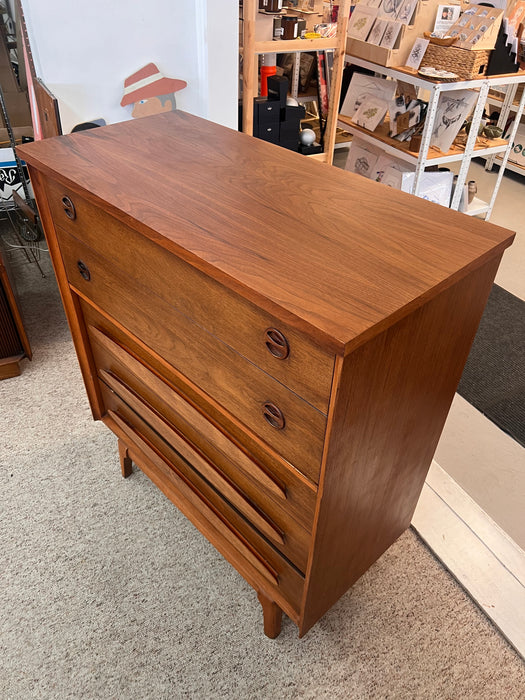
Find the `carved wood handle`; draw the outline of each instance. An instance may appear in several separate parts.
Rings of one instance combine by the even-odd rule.
[[[77,262],[77,267],[80,274],[86,281],[90,281],[91,277],[89,269],[83,261],[79,260]]]
[[[74,205],[71,199],[66,195],[64,195],[61,200],[66,216],[73,221],[76,217],[76,210]]]
[[[283,333],[275,328],[268,328],[265,333],[266,339],[266,347],[272,355],[278,359],[286,359],[288,356],[290,351],[289,344]]]
[[[284,428],[285,424],[285,420],[284,415],[280,409],[274,404],[270,402],[264,403],[262,408],[263,412],[263,416],[269,425],[274,428],[280,430]]]

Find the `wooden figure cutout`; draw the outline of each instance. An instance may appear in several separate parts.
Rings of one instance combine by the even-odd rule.
[[[176,109],[175,93],[187,86],[186,81],[165,77],[154,63],[150,63],[127,78],[124,82],[124,95],[121,101],[121,106],[133,104],[132,117],[137,118]]]

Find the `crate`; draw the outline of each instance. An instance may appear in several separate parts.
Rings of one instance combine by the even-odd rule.
[[[486,73],[491,50],[470,50],[452,46],[446,47],[433,44],[429,44],[426,50],[420,67],[430,67],[446,70],[456,74],[462,80],[468,80],[482,78]]]
[[[416,7],[411,24],[402,26],[394,48],[390,49],[373,45],[367,42],[347,37],[346,53],[372,62],[385,67],[400,67],[405,65],[409,55],[417,38],[423,36],[424,31],[432,31],[438,7],[444,0],[420,0]]]

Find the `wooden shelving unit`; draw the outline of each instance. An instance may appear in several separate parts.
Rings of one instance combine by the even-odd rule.
[[[351,0],[340,0],[338,20],[337,38],[303,39],[268,41],[255,41],[258,9],[258,0],[244,0],[242,25],[243,23],[242,40],[243,64],[242,74],[243,82],[243,118],[242,129],[244,133],[253,134],[253,100],[258,94],[258,56],[267,53],[286,53],[334,50],[334,55],[329,107],[327,118],[323,153],[309,157],[331,164],[332,162],[336,133],[339,101],[341,92],[342,74],[346,45],[346,37]]]

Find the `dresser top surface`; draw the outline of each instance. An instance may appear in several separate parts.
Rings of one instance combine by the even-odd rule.
[[[383,329],[510,245],[514,234],[505,229],[449,210],[204,120],[179,111],[121,123],[18,147],[20,154],[30,165],[78,190],[107,211],[274,314],[282,312],[322,342],[346,349]]]

